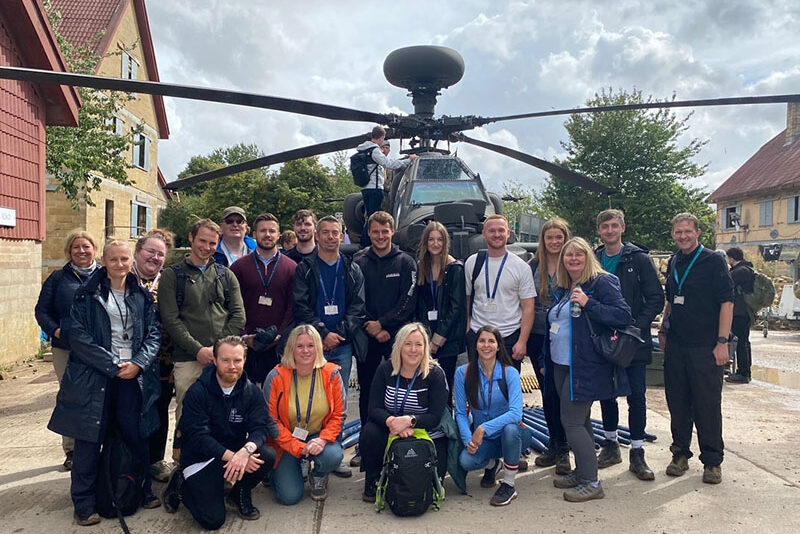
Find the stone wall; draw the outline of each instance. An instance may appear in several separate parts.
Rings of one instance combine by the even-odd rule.
[[[32,240],[12,240],[0,239],[0,365],[10,364],[36,355],[39,349],[40,330],[34,315],[34,309],[41,287],[41,269],[42,245]]]

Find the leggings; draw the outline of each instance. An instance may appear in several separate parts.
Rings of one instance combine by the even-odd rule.
[[[566,434],[567,440],[575,456],[576,472],[579,478],[583,481],[593,482],[598,480],[598,474],[597,459],[594,446],[594,437],[590,419],[591,408],[593,401],[571,401],[570,388],[570,370],[568,366],[554,364],[555,382],[560,398],[560,408],[561,420]]]

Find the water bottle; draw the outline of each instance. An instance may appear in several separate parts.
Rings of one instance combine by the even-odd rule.
[[[582,306],[576,301],[575,301],[571,303],[570,312],[571,317],[576,318],[580,317],[582,312]]]

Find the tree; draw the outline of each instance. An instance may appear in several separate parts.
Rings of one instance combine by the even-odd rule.
[[[508,219],[510,227],[515,230],[522,214],[534,214],[540,217],[546,217],[541,205],[540,194],[531,187],[527,187],[517,180],[511,180],[504,183],[502,197],[505,198],[510,197],[510,199],[504,201],[504,213]]]
[[[580,114],[571,115],[565,124],[570,141],[562,144],[568,155],[561,165],[584,174],[616,191],[610,198],[600,194],[586,191],[551,176],[540,197],[544,212],[559,215],[567,220],[577,236],[592,237],[596,235],[595,215],[610,206],[625,211],[626,229],[625,238],[645,245],[652,249],[669,250],[674,248],[670,235],[670,220],[677,212],[690,211],[700,218],[704,244],[714,246],[714,213],[704,201],[706,193],[684,182],[703,175],[706,166],[694,162],[705,142],[694,138],[685,146],[679,145],[679,138],[687,129],[688,116],[679,119],[673,112],[664,109],[655,111],[638,110]],[[626,92],[603,91],[587,102],[588,107],[645,102],[640,91]]]
[[[333,198],[343,200],[348,194],[355,193],[360,193],[361,188],[354,183],[352,175],[349,168],[349,157],[346,151],[341,151],[333,154],[331,158],[333,164],[331,181],[332,185],[332,194]]]
[[[118,92],[103,92],[91,89],[77,88],[83,102],[79,112],[79,124],[78,128],[55,126],[47,127],[47,147],[46,164],[47,170],[58,182],[58,189],[63,192],[76,209],[82,202],[92,206],[91,192],[99,190],[103,176],[127,186],[130,182],[126,171],[133,166],[127,162],[127,155],[133,143],[134,135],[141,132],[141,125],[136,125],[126,134],[117,133],[115,116],[127,101],[134,99],[130,94]],[[82,46],[73,46],[60,34],[61,14],[46,0],[45,9],[70,72],[94,74],[101,58],[93,52],[92,46],[103,36],[99,34]]]

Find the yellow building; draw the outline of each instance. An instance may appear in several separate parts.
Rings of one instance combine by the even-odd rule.
[[[783,262],[796,262],[800,253],[800,103],[789,103],[787,110],[787,127],[762,147],[749,159],[710,196],[708,201],[717,204],[717,244],[719,248],[725,249],[735,246],[741,247],[751,259],[760,255],[764,248],[774,248],[775,244],[783,246],[779,259]],[[790,264],[781,264],[778,269],[778,274],[796,275]]]
[[[133,239],[155,226],[159,213],[166,207],[167,197],[162,187],[165,181],[158,167],[158,140],[169,138],[169,130],[162,96],[136,94],[134,99],[128,102],[116,117],[117,132],[126,133],[136,126],[142,125],[142,133],[135,136],[128,158],[133,167],[127,171],[132,185],[124,186],[112,180],[102,180],[101,190],[91,193],[95,206],[82,205],[76,210],[62,193],[56,191],[57,182],[49,181],[47,188],[47,237],[43,247],[42,271],[44,277],[64,264],[63,239],[73,228],[85,228],[100,242],[112,238]],[[144,0],[52,0],[53,7],[63,17],[59,31],[73,45],[92,43],[96,36],[102,35],[94,48],[95,53],[102,58],[97,68],[97,75],[155,81],[159,80],[155,55]]]

